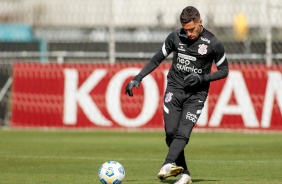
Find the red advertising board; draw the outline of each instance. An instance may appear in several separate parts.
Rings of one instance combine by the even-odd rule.
[[[170,63],[164,63],[149,75],[143,79],[142,84],[138,89],[134,89],[134,97],[130,97],[125,94],[125,87],[132,77],[137,74],[145,63],[117,63],[113,65],[109,64],[54,64],[26,63],[18,62],[13,65],[12,111],[11,127],[52,127],[75,128],[136,128],[140,129],[149,128],[163,128],[163,95],[166,83],[166,75],[170,67]],[[236,130],[240,129],[253,130],[282,130],[282,66],[276,66],[268,67],[263,65],[240,64],[229,66],[230,70],[228,77],[223,80],[212,82],[208,98],[200,118],[196,124],[196,129],[231,129]]]

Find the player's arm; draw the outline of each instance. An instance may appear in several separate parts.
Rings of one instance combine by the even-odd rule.
[[[205,82],[206,81],[213,81],[217,80],[222,79],[228,76],[229,71],[228,66],[228,62],[226,56],[225,50],[223,45],[220,41],[216,40],[215,42],[214,49],[214,59],[217,69],[218,70],[211,74],[205,74],[203,77]]]
[[[134,77],[134,80],[139,80],[137,81],[141,82],[143,78],[149,74],[159,66],[160,64],[166,57],[163,53],[162,50],[159,50],[145,65],[139,73],[139,74]]]
[[[148,61],[139,73],[139,74],[134,77],[127,85],[125,91],[125,93],[129,95],[129,96],[133,96],[132,89],[133,87],[137,87],[138,88],[143,78],[149,74],[156,69],[167,56],[172,52],[173,42],[173,33],[171,33],[167,38],[164,43],[161,49]]]

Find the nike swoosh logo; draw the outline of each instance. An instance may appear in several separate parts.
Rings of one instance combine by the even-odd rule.
[[[199,100],[198,102],[202,103],[204,101]]]
[[[185,45],[187,44],[179,43],[179,45]]]

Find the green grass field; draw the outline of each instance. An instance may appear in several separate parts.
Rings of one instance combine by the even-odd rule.
[[[98,176],[97,174],[99,166],[108,160],[115,160],[120,162],[124,166],[126,173],[124,184],[172,184],[177,178],[169,178],[161,183],[156,176],[165,157],[167,152],[167,148],[164,141],[164,132],[132,132],[102,131],[60,131],[26,130],[8,130],[0,129],[0,184],[99,184]],[[249,184],[261,183],[274,184],[282,184],[282,134],[268,134],[222,133],[201,133],[193,132],[189,145],[185,148],[186,152],[186,156],[194,183],[203,184],[209,184],[213,183],[224,184],[230,184],[234,183]]]

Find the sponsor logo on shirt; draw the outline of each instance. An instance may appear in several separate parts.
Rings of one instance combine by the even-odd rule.
[[[177,62],[176,66],[178,70],[187,72],[191,73],[192,72],[200,74],[202,73],[202,69],[200,69],[196,68],[193,64],[191,67],[191,61],[195,61],[197,60],[196,57],[192,56],[179,53],[178,52]]]
[[[209,43],[210,43],[210,40],[206,38],[202,37],[201,36],[201,40],[206,42]]]
[[[178,53],[178,56],[181,58],[193,61],[196,61],[196,57],[184,54],[180,53]]]
[[[185,51],[185,50],[183,46],[180,46],[178,49],[178,50],[186,52]]]

